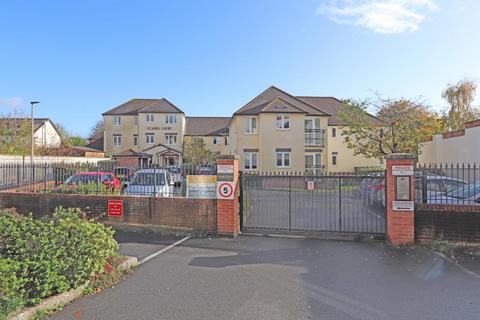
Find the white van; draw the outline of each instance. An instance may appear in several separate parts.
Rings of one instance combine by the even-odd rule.
[[[151,196],[168,197],[172,195],[173,189],[173,183],[167,170],[163,169],[154,169],[141,169],[137,171],[131,180],[127,182],[127,185],[124,191],[124,195],[134,195]]]

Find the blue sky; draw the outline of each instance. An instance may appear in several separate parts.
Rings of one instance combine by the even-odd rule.
[[[440,95],[447,83],[467,78],[480,81],[480,0],[301,0],[121,1],[26,1],[3,1],[0,5],[0,112],[29,112],[28,100],[39,100],[38,116],[49,117],[76,133],[86,135],[101,113],[131,98],[167,98],[190,115],[228,116],[270,85],[275,85],[293,94],[332,96],[340,98],[363,98],[373,96],[377,91],[386,97],[422,97],[425,102],[440,110],[446,106]]]

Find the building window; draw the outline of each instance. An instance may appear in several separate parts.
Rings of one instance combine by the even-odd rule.
[[[136,135],[133,135],[133,145],[136,146],[138,145],[138,135],[134,134]]]
[[[166,123],[169,124],[175,124],[177,123],[177,119],[175,114],[167,114],[166,117]]]
[[[286,168],[290,167],[290,152],[284,151],[278,151],[277,149],[276,156],[276,166],[280,168]]]
[[[134,125],[136,125],[137,127],[138,123],[138,116],[135,116],[134,121]]]
[[[258,153],[254,152],[246,152],[245,154],[244,152],[244,157],[245,161],[244,166],[245,170],[255,170],[259,167],[257,166],[258,160]]]
[[[276,126],[277,130],[286,130],[290,128],[289,123],[289,116],[277,116],[276,119]]]
[[[309,119],[305,119],[305,129],[307,130],[311,130],[320,129],[320,118],[311,118]]]
[[[166,134],[165,136],[166,144],[169,145],[176,145],[177,143],[177,135],[175,134]]]
[[[245,129],[245,133],[250,134],[255,134],[257,131],[257,118],[253,117],[250,117],[246,119],[247,121]]]
[[[336,128],[332,128],[332,137],[335,138],[337,133],[337,132]]]
[[[146,122],[153,122],[154,120],[154,114],[146,114]]]
[[[113,145],[116,146],[121,146],[122,142],[121,140],[122,136],[119,134],[114,134],[113,137]]]
[[[229,145],[228,144],[228,138],[226,137],[225,136],[224,141],[225,146]]]
[[[146,144],[153,144],[154,142],[154,133],[147,133],[145,134],[146,140]]]
[[[338,157],[338,153],[336,152],[332,152],[332,165],[335,165],[333,166],[337,165]]]
[[[121,117],[119,116],[114,116],[113,120],[113,124],[116,126],[120,126],[121,124]]]
[[[213,137],[213,143],[214,145],[218,145],[221,144],[221,138],[217,137]]]

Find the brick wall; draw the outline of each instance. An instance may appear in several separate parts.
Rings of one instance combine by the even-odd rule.
[[[433,240],[445,240],[457,242],[480,242],[480,206],[474,206],[437,205],[427,204],[423,204],[418,206],[415,212],[415,239],[420,242],[429,242]]]
[[[38,218],[52,213],[57,206],[80,208],[90,216],[100,216],[107,212],[108,199],[122,199],[124,204],[124,217],[104,217],[104,221],[133,224],[143,224],[187,228],[207,232],[217,232],[217,217],[216,200],[210,199],[168,198],[136,197],[128,196],[78,195],[65,194],[15,193],[0,193],[0,208],[16,208],[19,213],[25,214],[32,213],[34,217]]]

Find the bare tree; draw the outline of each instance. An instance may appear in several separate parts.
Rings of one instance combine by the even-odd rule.
[[[91,129],[90,132],[89,137],[91,138],[96,136],[103,135],[104,127],[104,123],[103,119],[99,120],[98,120]]]

